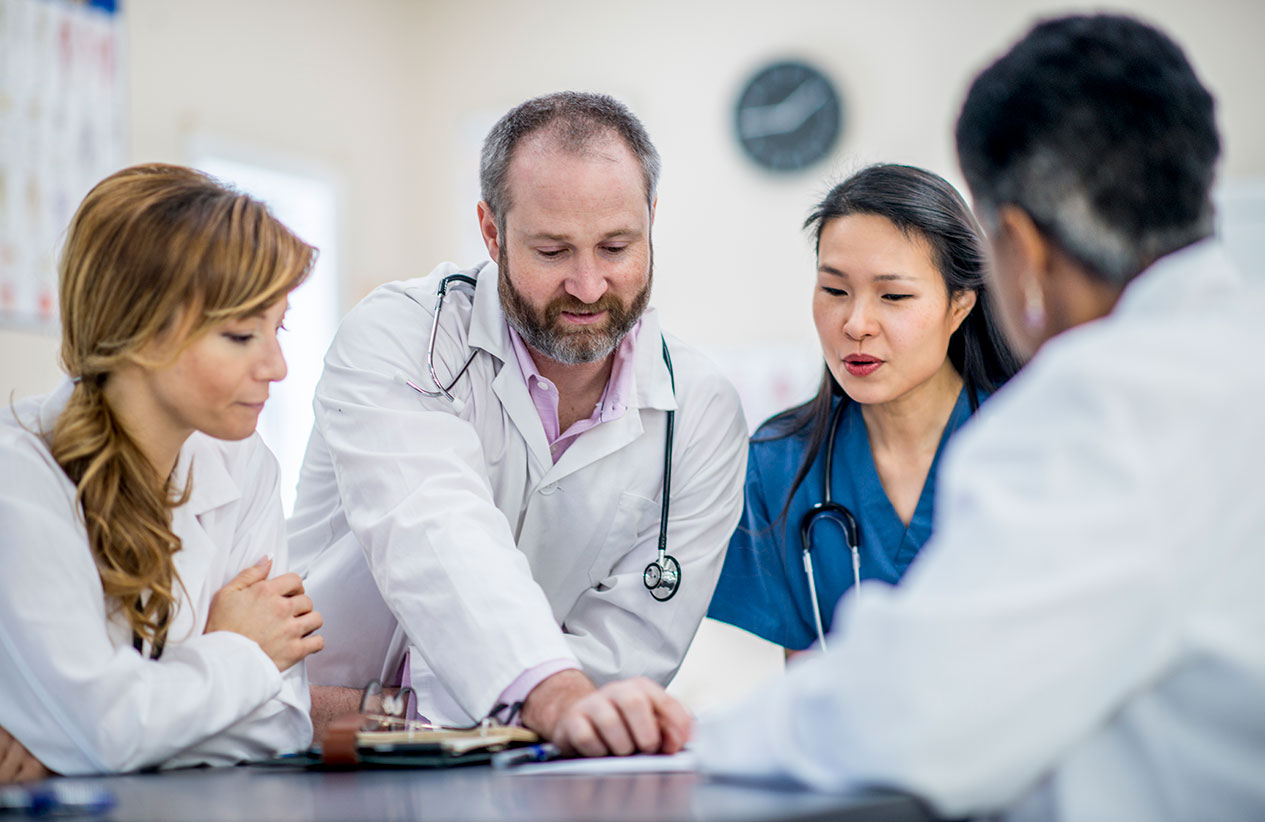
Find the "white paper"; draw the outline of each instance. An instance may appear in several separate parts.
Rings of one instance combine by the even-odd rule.
[[[515,775],[547,775],[572,774],[595,775],[651,773],[693,772],[698,770],[697,756],[691,751],[687,750],[673,755],[637,755],[553,760],[548,762],[526,764],[515,767],[508,772]]]

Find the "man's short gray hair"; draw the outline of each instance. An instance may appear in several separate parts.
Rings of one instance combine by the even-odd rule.
[[[530,99],[511,110],[494,125],[483,144],[480,166],[481,197],[488,205],[499,226],[504,226],[504,217],[511,205],[507,182],[508,170],[516,147],[526,137],[546,129],[564,151],[582,153],[595,143],[613,136],[621,138],[641,164],[648,203],[654,202],[660,170],[660,158],[640,120],[621,102],[607,95],[587,92],[563,91]]]

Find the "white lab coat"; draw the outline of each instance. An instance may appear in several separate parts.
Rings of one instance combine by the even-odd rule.
[[[919,794],[947,816],[1000,812],[1012,819],[1265,819],[1265,512],[1260,474],[1265,461],[1265,297],[1245,284],[1216,243],[1207,241],[1164,258],[1130,285],[1111,315],[1050,340],[1022,373],[988,402],[954,442],[943,470],[935,533],[901,586],[891,589],[872,587],[842,601],[828,655],[801,664],[739,709],[704,722],[695,745],[706,770],[732,774],[787,775],[827,790],[886,784]]]
[[[125,771],[156,765],[230,764],[308,745],[312,734],[307,683],[302,662],[282,674],[255,642],[232,632],[203,633],[212,595],[244,568],[266,555],[274,556],[274,575],[286,567],[286,554],[276,461],[257,435],[240,442],[221,442],[195,432],[182,448],[174,476],[184,478],[193,465],[193,490],[187,502],[173,510],[172,527],[183,543],[174,560],[181,583],[165,649],[156,662],[133,649],[131,629],[106,601],[75,498],[75,488],[35,431],[50,431],[72,391],[68,380],[51,395],[17,403],[18,423],[6,408],[0,416],[0,684],[0,724],[50,769],[68,775]]]
[[[452,391],[465,404],[459,411],[447,400],[425,398],[396,380],[399,374],[429,389],[426,354],[439,278],[458,270],[446,263],[426,277],[381,286],[348,314],[327,355],[314,403],[315,421],[289,526],[292,557],[325,619],[326,649],[309,669],[314,683],[362,687],[369,679],[394,677],[406,639],[411,646],[411,677],[421,713],[438,722],[467,723],[485,716],[505,689],[523,672],[549,660],[574,659],[599,683],[640,674],[665,683],[673,676],[707,608],[741,504],[747,433],[736,392],[709,362],[677,338],[667,338],[675,374],[675,397],[664,360],[656,311],[642,317],[634,361],[634,387],[627,412],[582,434],[554,465],[544,431],[513,352],[497,294],[496,265],[484,263],[472,299],[468,287],[453,288],[442,309],[435,360],[446,383],[472,352],[479,352]],[[676,408],[668,547],[683,567],[680,591],[667,602],[656,602],[642,584],[642,571],[657,555],[667,410]]]

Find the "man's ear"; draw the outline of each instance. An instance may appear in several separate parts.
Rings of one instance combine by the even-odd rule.
[[[999,243],[1009,257],[1012,268],[1019,276],[1018,284],[1023,292],[1035,288],[1043,294],[1048,286],[1048,277],[1053,261],[1054,248],[1026,211],[1014,205],[1009,204],[999,207],[997,216]]]
[[[500,236],[497,221],[489,205],[484,201],[480,201],[477,206],[477,210],[480,232],[491,259],[495,261],[499,259],[502,240]]]
[[[650,223],[652,227],[653,225],[657,208],[657,195],[650,205]]]

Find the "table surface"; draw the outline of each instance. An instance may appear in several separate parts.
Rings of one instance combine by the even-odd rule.
[[[56,779],[67,786],[92,785],[109,789],[118,801],[109,818],[134,820],[231,819],[310,820],[382,819],[487,820],[722,820],[737,822],[760,820],[871,820],[925,822],[931,818],[925,808],[911,797],[889,794],[834,796],[794,788],[711,779],[694,773],[651,773],[596,775],[520,775],[478,766],[439,770],[373,770],[342,772],[307,771],[250,766],[103,777]]]

